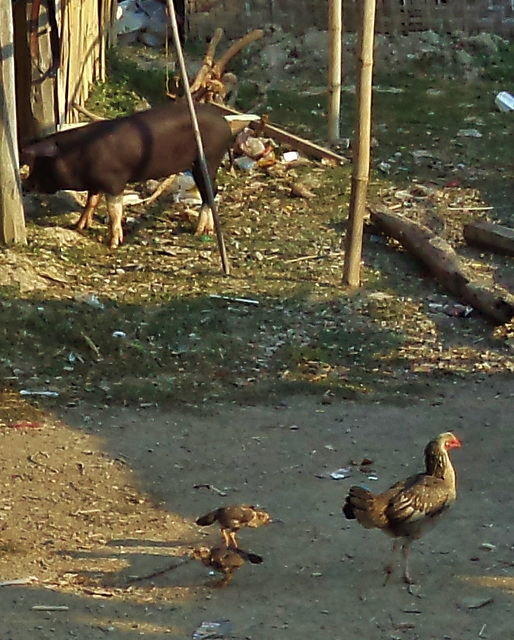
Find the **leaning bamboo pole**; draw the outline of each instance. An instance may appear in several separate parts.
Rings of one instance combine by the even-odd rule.
[[[178,26],[174,6],[172,0],[167,0],[167,5],[168,13],[171,23],[173,39],[179,65],[185,95],[191,117],[191,121],[198,152],[199,163],[204,183],[206,188],[209,207],[211,208],[217,239],[222,265],[225,274],[229,276],[230,270],[229,263],[218,214],[212,183],[209,174],[200,130],[192,97],[184,58],[179,36]]]
[[[360,286],[360,269],[365,211],[370,161],[373,52],[376,0],[363,0],[361,18],[359,30],[358,54],[357,95],[357,118],[353,143],[354,154],[348,226],[345,241],[345,256],[343,274],[343,283],[350,286]]]

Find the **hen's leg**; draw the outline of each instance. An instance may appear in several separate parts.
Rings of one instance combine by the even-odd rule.
[[[236,537],[236,531],[231,531],[229,534],[229,536],[231,544],[230,546],[237,549],[238,547],[238,545]]]
[[[403,579],[406,584],[413,584],[413,581],[410,576],[408,563],[409,549],[410,551],[409,541],[407,541],[402,545],[402,550],[404,561],[404,574]]]
[[[384,586],[387,584],[393,573],[394,569],[393,562],[394,564],[394,559],[396,554],[397,544],[398,543],[397,539],[394,539],[393,542],[391,557],[391,562],[384,567],[385,579],[383,585]]]

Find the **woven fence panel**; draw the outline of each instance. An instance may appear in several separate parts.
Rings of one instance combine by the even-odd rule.
[[[433,30],[439,32],[461,31],[468,33],[486,31],[507,37],[514,35],[514,0],[377,0],[376,30],[380,33],[399,34],[417,31]],[[246,0],[189,0],[190,35],[194,37],[209,38],[217,26],[222,27],[229,38],[240,37],[250,30],[273,24],[297,36],[312,28],[327,30],[328,16],[328,0]],[[358,8],[363,0],[343,0],[343,18],[346,31],[356,31],[358,22]]]

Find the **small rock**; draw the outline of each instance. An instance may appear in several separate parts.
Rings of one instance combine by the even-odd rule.
[[[493,602],[493,597],[477,597],[469,596],[471,597],[466,597],[462,599],[459,603],[459,608],[464,609],[478,609],[489,604]]]

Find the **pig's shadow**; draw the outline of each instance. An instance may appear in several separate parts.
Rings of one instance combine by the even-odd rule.
[[[83,206],[79,200],[70,192],[63,191],[58,193],[50,195],[40,194],[24,194],[23,199],[24,208],[26,216],[35,223],[42,226],[51,225],[56,223],[55,218],[70,215],[70,225],[75,223],[77,219],[77,215],[83,211]],[[68,218],[65,222],[68,223]]]

